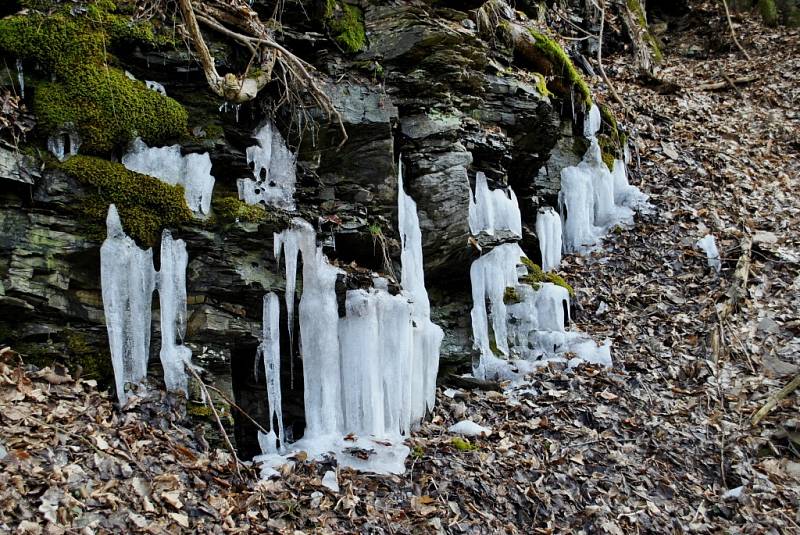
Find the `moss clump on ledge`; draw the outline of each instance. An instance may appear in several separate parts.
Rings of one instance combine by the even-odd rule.
[[[337,43],[347,51],[354,53],[363,50],[366,45],[366,36],[365,27],[363,21],[363,15],[360,8],[346,3],[341,3],[341,13],[337,15],[336,10],[337,3],[333,0],[328,0],[325,7],[325,17],[329,28]]]
[[[540,266],[526,257],[521,257],[521,262],[525,265],[529,273],[522,278],[523,282],[527,283],[535,289],[538,289],[542,283],[548,282],[564,288],[567,290],[570,296],[574,296],[574,288],[566,282],[562,277],[552,272],[544,272]]]
[[[107,214],[109,204],[115,204],[118,210],[126,233],[140,242],[149,245],[157,243],[160,232],[163,228],[176,226],[192,219],[192,213],[185,202],[183,186],[166,184],[155,178],[130,171],[122,165],[98,158],[86,156],[74,156],[59,165],[62,170],[83,184],[96,190],[77,208],[89,221],[100,236],[104,235],[102,226]]]
[[[261,205],[250,205],[233,196],[228,196],[212,199],[213,212],[218,222],[225,224],[237,222],[248,223],[261,223],[270,219],[270,215]]]
[[[108,152],[138,136],[151,145],[179,136],[186,131],[187,113],[178,102],[146,88],[144,83],[129,79],[121,70],[109,67],[106,49],[114,43],[152,41],[154,37],[150,27],[131,23],[127,18],[107,13],[101,6],[108,8],[114,5],[90,4],[85,13],[74,15],[63,9],[48,15],[34,13],[0,20],[0,49],[14,56],[40,64],[53,76],[54,81],[36,83],[33,107],[40,127],[48,134],[56,133],[71,122],[82,139],[82,151],[95,154]]]
[[[504,305],[516,304],[520,302],[521,300],[516,288],[512,287],[506,287],[504,291],[503,299]]]
[[[534,47],[553,65],[553,74],[562,78],[568,82],[568,87],[574,88],[580,97],[580,101],[586,105],[590,105],[592,101],[590,91],[588,85],[567,54],[557,41],[541,33],[534,30],[529,30],[535,41]]]

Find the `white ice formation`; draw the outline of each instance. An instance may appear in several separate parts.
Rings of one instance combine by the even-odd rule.
[[[280,372],[280,307],[277,295],[273,291],[264,295],[263,306],[262,342],[259,347],[259,355],[263,357],[265,372],[269,410],[269,432],[265,435],[259,431],[258,439],[263,452],[268,454],[279,453],[283,451],[284,447],[283,441],[285,436],[283,423]]]
[[[17,59],[16,62],[18,83],[20,88],[20,95],[23,100],[25,97],[25,82],[24,77],[23,64],[21,59]]]
[[[296,286],[297,255],[302,257],[302,293],[299,304],[300,344],[303,359],[306,429],[302,439],[286,446],[286,451],[302,450],[317,457],[332,451],[340,465],[380,473],[402,473],[408,450],[402,439],[435,403],[435,386],[442,332],[430,319],[430,306],[424,282],[420,228],[414,201],[402,191],[402,174],[399,179],[398,204],[401,241],[402,291],[393,296],[382,283],[377,288],[346,291],[344,317],[339,317],[335,288],[337,279],[343,272],[330,264],[316,241],[316,233],[306,221],[295,219],[291,227],[275,236],[275,255],[283,255],[286,269],[287,306]],[[274,442],[263,440],[263,455],[256,459],[266,463],[261,475],[272,476],[277,460]],[[352,448],[371,451],[364,460],[347,452]],[[268,385],[273,371],[267,367]]]
[[[462,420],[448,428],[448,432],[465,436],[490,436],[492,432],[491,428],[487,428],[469,420]]]
[[[160,147],[149,147],[139,137],[133,141],[130,151],[122,157],[122,164],[130,170],[157,178],[171,185],[183,185],[186,202],[190,209],[197,214],[206,215],[210,212],[212,193],[215,181],[211,173],[212,164],[208,153],[181,155],[180,145]]]
[[[714,236],[710,234],[707,234],[695,244],[706,253],[708,266],[714,269],[718,274],[721,270],[721,260]]]
[[[470,195],[468,216],[471,233],[476,236],[482,232],[493,235],[496,230],[509,230],[518,236],[522,237],[521,216],[516,196],[510,187],[507,192],[502,189],[490,190],[484,173],[478,172],[476,176],[476,185],[474,195]]]
[[[569,315],[569,292],[564,288],[551,283],[539,283],[534,286],[519,281],[528,271],[522,260],[525,254],[517,243],[505,243],[495,247],[473,262],[470,270],[473,304],[471,314],[474,346],[481,356],[473,369],[474,376],[484,379],[517,379],[548,360],[565,361],[571,366],[581,362],[590,362],[611,366],[610,343],[599,346],[589,337],[579,332],[567,330]],[[538,212],[536,227],[545,272],[554,268],[560,263],[562,245],[562,221],[552,208],[545,207]],[[566,171],[567,195],[568,209],[584,217],[587,224],[593,223],[596,208],[595,197],[588,173],[576,167]],[[471,224],[480,220],[470,212],[471,230],[493,234],[497,229],[490,225],[519,220],[519,207],[513,194],[508,197],[501,191],[503,199],[513,199],[513,206],[503,205],[504,218],[482,218],[480,224]],[[607,206],[607,197],[613,197],[611,174],[607,172],[608,186],[599,195]],[[479,194],[483,186],[479,181],[475,198],[494,198],[498,191]],[[566,219],[563,233],[566,240],[569,231],[566,227],[579,221],[574,217]],[[597,217],[610,217],[601,211]],[[574,210],[578,204],[583,210]],[[568,359],[573,352],[576,356]]]
[[[564,250],[568,252],[586,252],[594,248],[605,233],[618,224],[627,224],[633,221],[633,209],[645,207],[648,198],[636,188],[628,183],[625,163],[618,159],[614,161],[614,173],[610,171],[602,159],[602,152],[596,137],[601,125],[600,112],[596,105],[592,105],[585,120],[584,133],[591,143],[579,165],[565,168],[561,173],[561,190],[559,194],[559,206],[563,223],[563,240]]]
[[[145,81],[145,84],[148,89],[155,91],[164,96],[168,95],[163,85],[157,82],[147,80],[149,81]]]
[[[81,144],[81,140],[73,126],[71,124],[64,128],[57,133],[49,137],[47,141],[48,150],[61,161],[65,160],[68,157],[78,154],[78,150]]]
[[[562,222],[560,217],[552,207],[546,206],[539,209],[535,227],[539,245],[542,262],[542,269],[545,271],[550,271],[558,267],[561,261],[562,247]]]
[[[158,288],[160,307],[161,342],[160,358],[164,373],[165,387],[170,391],[187,392],[187,377],[184,365],[191,361],[191,350],[183,345],[187,322],[186,270],[188,262],[188,256],[184,240],[174,240],[170,232],[165,230],[162,237],[161,250],[161,268],[158,275]]]
[[[151,249],[143,250],[137,247],[133,239],[125,235],[116,207],[111,204],[107,217],[107,237],[101,248],[101,281],[102,295],[118,398],[121,405],[125,404],[127,398],[124,386],[128,383],[139,383],[146,377],[149,352],[152,296],[156,281]]]
[[[269,120],[253,134],[258,144],[247,148],[246,154],[248,164],[253,166],[254,178],[240,178],[237,183],[240,199],[251,205],[262,203],[266,205],[288,210],[294,210],[295,206],[294,198],[296,177],[296,156],[292,153],[279,131]]]
[[[484,379],[516,380],[547,361],[567,362],[570,367],[585,362],[612,366],[609,340],[599,347],[589,336],[579,332],[566,330],[569,317],[569,292],[563,287],[547,282],[539,283],[537,288],[518,280],[527,271],[521,260],[524,254],[517,244],[503,244],[477,259],[471,267],[471,279],[473,294],[472,321],[474,344],[481,356],[473,371],[474,376]]]
[[[112,204],[107,215],[107,237],[101,248],[101,288],[118,400],[122,406],[127,400],[126,383],[142,383],[146,376],[151,334],[151,308],[154,289],[159,291],[162,345],[160,352],[166,386],[169,390],[187,392],[187,381],[184,363],[191,359],[191,351],[182,344],[186,326],[186,288],[185,275],[188,259],[184,241],[174,240],[168,231],[164,232],[161,245],[161,272],[154,271],[152,249],[142,250],[125,234],[116,207]]]

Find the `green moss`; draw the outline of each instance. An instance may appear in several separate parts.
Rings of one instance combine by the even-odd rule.
[[[238,197],[228,196],[212,199],[213,212],[219,222],[226,224],[235,222],[252,223],[261,223],[270,219],[269,214],[261,205],[250,205],[242,201]]]
[[[78,365],[82,368],[81,377],[88,379],[95,379],[100,384],[104,386],[111,384],[114,376],[111,357],[108,351],[98,349],[90,346],[84,334],[74,331],[67,331],[66,336],[66,346],[71,357],[67,363],[68,368],[72,371],[76,370]]]
[[[149,144],[157,144],[183,133],[186,129],[187,115],[183,107],[174,100],[147,89],[144,83],[128,79],[122,71],[108,66],[106,50],[115,42],[150,41],[154,39],[151,26],[132,24],[127,18],[109,14],[94,5],[85,14],[73,16],[63,10],[47,15],[35,13],[0,20],[0,49],[19,58],[37,62],[52,74],[54,80],[36,84],[33,106],[40,127],[46,134],[53,134],[70,124],[76,128],[82,140],[82,152],[105,153],[126,143],[136,136],[140,136]]]
[[[573,153],[579,157],[582,158],[590,146],[590,142],[586,138],[582,137],[574,137],[572,147]]]
[[[615,141],[612,137],[606,134],[600,134],[597,139],[601,150],[601,156],[603,161],[610,170],[613,171],[613,163],[620,148],[619,141]]]
[[[568,291],[570,296],[575,296],[573,287],[566,282],[562,277],[552,272],[544,272],[539,265],[535,263],[527,257],[521,257],[521,262],[525,265],[528,270],[528,274],[524,276],[522,280],[536,289],[540,288],[541,283],[548,282],[564,288]]]
[[[204,404],[190,402],[187,406],[187,414],[194,417],[204,419],[211,419],[213,416],[213,412],[210,407]]]
[[[542,96],[547,97],[553,96],[553,93],[548,89],[546,79],[542,74],[538,73],[533,73],[536,80],[535,85],[536,89]]]
[[[373,237],[378,237],[383,235],[382,229],[379,223],[372,223],[368,225],[368,230]]]
[[[357,52],[363,50],[366,45],[366,35],[362,12],[360,8],[349,4],[341,4],[341,14],[335,14],[336,3],[329,0],[326,4],[326,17],[327,23],[337,43],[349,52]]]
[[[576,90],[582,103],[588,106],[592,102],[590,90],[584,79],[559,43],[553,39],[545,35],[534,30],[529,30],[535,41],[535,47],[553,66],[553,74],[560,77],[567,82],[568,85]]]
[[[470,452],[478,449],[478,446],[473,444],[467,440],[459,437],[455,437],[450,440],[451,445],[455,447],[458,451],[463,452]]]
[[[77,208],[91,223],[101,228],[106,217],[109,203],[116,204],[126,233],[141,242],[151,245],[157,243],[161,229],[168,227],[174,227],[192,219],[192,213],[185,202],[183,186],[169,185],[155,178],[130,171],[120,164],[89,156],[74,156],[61,164],[62,170],[95,191]]]
[[[626,2],[629,9],[634,15],[639,25],[644,32],[644,39],[650,47],[655,61],[660,62],[663,58],[659,42],[649,29],[645,13],[639,0],[627,0]]]
[[[765,24],[769,26],[777,26],[779,19],[779,15],[777,7],[774,0],[758,0],[757,8]]]
[[[422,459],[424,456],[425,452],[423,447],[419,445],[414,445],[412,449],[411,450],[411,455],[413,459],[418,460]]]
[[[504,304],[508,305],[515,304],[520,302],[520,297],[517,291],[514,287],[506,287],[504,291],[503,300]]]

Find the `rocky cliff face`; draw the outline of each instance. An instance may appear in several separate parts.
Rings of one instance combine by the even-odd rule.
[[[244,154],[255,129],[265,120],[277,95],[266,90],[260,99],[233,110],[208,91],[203,74],[182,45],[171,47],[140,43],[114,49],[113,66],[140,79],[158,81],[187,112],[187,134],[162,140],[162,144],[181,142],[183,152],[210,152],[215,180],[212,217],[189,220],[171,230],[187,242],[189,310],[187,340],[195,355],[238,400],[257,415],[264,396],[251,372],[261,323],[261,300],[266,290],[282,292],[285,283],[273,257],[273,233],[283,229],[293,214],[315,223],[330,258],[350,267],[351,275],[340,281],[342,288],[368,284],[369,270],[388,274],[400,265],[396,218],[397,160],[404,160],[406,188],[419,205],[426,274],[435,320],[445,331],[441,369],[465,368],[471,360],[469,265],[476,253],[469,245],[468,204],[475,173],[482,170],[496,187],[511,185],[523,208],[524,251],[533,259],[539,256],[534,227],[536,209],[542,204],[555,204],[561,168],[576,164],[584,108],[567,93],[552,94],[545,81],[557,81],[558,71],[544,78],[500,40],[480,37],[473,12],[451,8],[461,3],[358,2],[366,41],[361,51],[345,53],[331,34],[331,27],[315,17],[305,18],[299,5],[289,4],[284,15],[284,44],[318,69],[326,81],[325,89],[342,116],[349,138],[341,147],[338,127],[321,119],[313,129],[299,130],[295,115],[279,109],[274,120],[298,155],[297,214],[271,210],[254,217],[229,208],[239,178],[252,175]],[[97,193],[97,187],[67,172],[43,149],[47,132],[39,129],[27,139],[21,151],[7,144],[0,149],[0,314],[3,342],[11,342],[32,361],[67,360],[102,378],[109,368],[99,284],[99,247],[103,237],[82,206]],[[24,56],[21,63],[29,106],[34,109],[50,74],[47,65]],[[207,35],[220,67],[234,69],[247,60],[219,35]],[[293,390],[283,398],[299,420],[302,410],[302,382],[295,378]],[[122,155],[118,147],[98,155],[114,161]],[[15,50],[3,49],[7,66],[16,63]],[[258,0],[255,7],[266,14],[274,7]],[[307,13],[319,12],[314,2],[303,2]]]

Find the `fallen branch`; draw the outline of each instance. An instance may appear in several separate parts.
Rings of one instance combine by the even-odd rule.
[[[754,82],[760,79],[760,76],[754,75],[732,79],[726,75],[723,75],[727,81],[722,82],[702,84],[694,88],[699,91],[712,91],[721,90],[730,87],[732,83],[735,86],[737,84],[741,85]]]
[[[781,400],[785,398],[796,389],[800,386],[800,375],[797,375],[791,382],[770,398],[767,402],[753,417],[751,421],[753,426],[757,425],[767,414],[770,410],[776,406]]]

